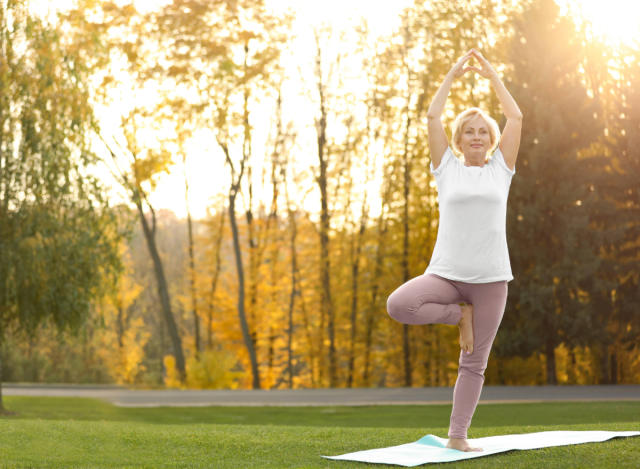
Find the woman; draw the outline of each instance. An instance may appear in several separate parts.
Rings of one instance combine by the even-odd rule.
[[[506,238],[506,205],[520,141],[522,113],[493,68],[479,51],[472,49],[452,67],[436,94],[428,111],[428,138],[431,157],[430,169],[437,183],[440,217],[437,238],[430,262],[424,274],[410,280],[392,292],[387,301],[387,311],[393,319],[405,324],[442,324],[459,325],[461,349],[458,376],[455,384],[447,447],[465,451],[483,451],[468,445],[467,432],[481,392],[490,350],[504,312],[507,294],[507,282],[513,280]],[[454,156],[441,121],[441,115],[453,80],[468,72],[473,71],[490,80],[496,92],[507,120],[501,136],[496,122],[479,108],[470,108],[461,113],[453,123],[452,148],[463,154],[464,162]],[[473,57],[479,62],[480,68],[464,66]]]

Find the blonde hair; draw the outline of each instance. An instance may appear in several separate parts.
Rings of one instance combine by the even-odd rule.
[[[501,133],[497,122],[483,110],[477,107],[471,107],[460,113],[455,119],[452,125],[452,146],[454,150],[460,154],[464,153],[459,146],[463,126],[469,121],[478,115],[479,115],[484,119],[488,126],[490,135],[490,143],[491,145],[488,153],[493,153],[499,142]]]

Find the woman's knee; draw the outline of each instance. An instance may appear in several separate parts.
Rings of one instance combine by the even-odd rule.
[[[398,294],[398,290],[397,289],[388,296],[386,306],[389,316],[398,321],[403,317],[407,310],[407,306],[405,301],[403,301],[402,296]]]
[[[417,323],[415,317],[418,313],[419,308],[428,303],[435,303],[439,305],[445,305],[456,301],[450,301],[455,299],[455,289],[445,281],[431,275],[423,275],[414,278],[401,285],[397,288],[388,296],[386,305],[388,314],[394,319],[403,323],[409,323],[424,324],[433,322],[434,318],[428,318],[428,314],[424,311],[420,313],[422,316]],[[454,290],[449,292],[448,288]]]
[[[488,364],[489,351],[479,348],[474,347],[472,354],[467,354],[463,351],[460,352],[459,365],[459,371],[465,370],[465,372],[476,376],[483,377]]]
[[[411,294],[411,290],[406,288],[404,285],[399,287],[388,296],[387,301],[387,311],[390,317],[399,322],[404,323],[408,323],[413,322],[411,318],[415,312],[416,304],[416,299]]]

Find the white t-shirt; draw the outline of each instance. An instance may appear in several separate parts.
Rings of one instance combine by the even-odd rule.
[[[448,147],[437,169],[430,162],[430,169],[435,178],[437,186],[440,217],[436,241],[430,262],[424,274],[432,273],[449,279],[472,283],[485,283],[505,280],[509,281],[513,280],[506,237],[506,217],[507,201],[511,180],[516,171],[509,169],[499,148],[495,149],[489,161],[482,166],[467,166],[453,154],[452,149]]]

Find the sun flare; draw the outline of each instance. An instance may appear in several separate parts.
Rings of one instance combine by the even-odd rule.
[[[556,0],[563,12],[567,12],[579,22],[585,21],[590,24],[592,34],[601,37],[612,46],[618,46],[622,44],[631,45],[640,43],[640,2],[632,0],[580,0]]]

